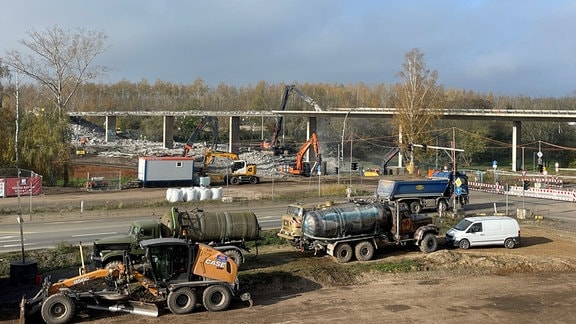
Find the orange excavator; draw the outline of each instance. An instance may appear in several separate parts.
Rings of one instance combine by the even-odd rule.
[[[288,171],[290,174],[299,175],[310,176],[314,167],[321,164],[321,155],[319,152],[319,148],[318,139],[316,133],[312,133],[310,139],[302,145],[296,156],[296,160],[295,164],[289,167]],[[304,156],[311,146],[314,151],[315,157],[317,161],[312,167],[309,162],[304,162]]]

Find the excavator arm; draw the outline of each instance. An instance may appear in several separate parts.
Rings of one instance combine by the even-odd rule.
[[[312,147],[316,158],[320,161],[321,157],[319,153],[319,148],[318,139],[316,133],[312,133],[312,134],[309,140],[303,144],[297,154],[296,159],[295,167],[290,168],[290,173],[295,174],[304,174],[304,156],[308,150]]]
[[[294,85],[287,85],[282,96],[280,110],[283,111],[285,110],[290,93],[294,92],[300,96],[304,101],[313,106],[315,111],[322,111],[321,107],[310,97],[305,94],[299,89]],[[274,128],[274,132],[272,137],[271,144],[270,144],[272,148],[277,149],[278,147],[278,138],[282,129],[283,117],[281,115],[277,117]]]
[[[208,116],[203,116],[193,132],[187,141],[185,145],[184,156],[188,156],[190,152],[193,148],[193,146],[202,131],[206,127],[210,124],[213,126],[211,127],[213,135],[212,144],[212,148],[216,147],[218,136],[218,121],[216,117]]]

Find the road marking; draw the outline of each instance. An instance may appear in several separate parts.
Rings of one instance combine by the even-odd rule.
[[[118,234],[118,232],[108,232],[106,233],[98,233],[82,234],[72,235],[72,237],[77,237],[92,236],[107,235],[111,235]]]
[[[14,244],[10,245],[5,245],[2,247],[7,248],[11,248],[19,246],[22,246],[19,244]],[[24,246],[27,246],[36,245],[36,243],[29,243],[24,244]]]

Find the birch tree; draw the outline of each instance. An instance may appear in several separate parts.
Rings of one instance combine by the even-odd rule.
[[[403,69],[397,74],[401,81],[395,85],[395,89],[397,100],[397,108],[396,113],[393,119],[395,126],[402,136],[398,143],[417,144],[425,143],[430,139],[434,124],[442,115],[442,109],[444,101],[444,92],[442,86],[437,84],[438,72],[427,69],[424,59],[424,54],[417,49],[413,49],[405,54],[405,61],[403,64]],[[410,161],[409,172],[412,173],[414,157],[413,150],[410,153]]]

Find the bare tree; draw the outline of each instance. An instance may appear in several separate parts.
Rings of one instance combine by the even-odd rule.
[[[444,101],[444,91],[442,87],[436,83],[438,75],[437,71],[431,71],[427,68],[423,58],[424,54],[417,49],[413,49],[405,55],[405,61],[403,64],[403,70],[397,74],[402,81],[396,84],[395,89],[397,100],[397,112],[394,117],[394,124],[403,137],[398,142],[405,143],[413,143],[415,144],[424,143],[431,137],[431,133],[434,122],[440,118]],[[410,159],[411,163],[409,172],[412,172],[414,155],[410,153]]]
[[[93,65],[94,58],[105,50],[104,43],[107,38],[106,33],[79,29],[71,31],[55,26],[42,31],[31,30],[27,33],[31,40],[19,40],[30,52],[26,54],[16,50],[8,51],[5,63],[14,69],[38,82],[50,92],[54,106],[59,111],[65,111],[66,106],[80,85],[99,76],[109,70],[105,66]]]
[[[27,54],[16,50],[7,51],[5,63],[15,73],[31,78],[39,84],[40,91],[47,91],[51,96],[45,96],[50,102],[51,108],[41,113],[42,118],[37,118],[31,111],[21,120],[22,128],[26,136],[23,144],[18,144],[26,149],[21,150],[24,164],[37,170],[41,170],[50,176],[52,184],[56,184],[56,177],[63,176],[65,186],[69,184],[70,138],[68,130],[68,120],[65,116],[66,108],[71,99],[82,84],[97,77],[109,69],[105,67],[93,64],[95,57],[104,51],[104,42],[107,37],[103,32],[86,31],[82,29],[71,31],[55,26],[44,31],[33,30],[27,33],[30,39],[19,42],[27,48]],[[35,141],[42,139],[40,143]],[[39,161],[37,157],[42,157]]]

